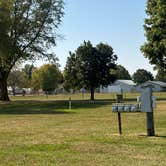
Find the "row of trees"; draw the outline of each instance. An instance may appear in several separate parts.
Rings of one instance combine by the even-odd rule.
[[[11,86],[13,90],[13,94],[15,94],[15,87],[24,88],[30,88],[37,92],[40,88],[47,94],[53,92],[60,85],[67,91],[74,90],[78,90],[84,88],[91,92],[91,100],[94,100],[94,93],[95,89],[101,85],[106,86],[117,79],[123,79],[128,80],[133,79],[134,83],[140,84],[145,82],[149,80],[154,80],[153,74],[143,69],[139,69],[131,76],[127,70],[121,65],[116,64],[117,57],[114,53],[112,47],[107,44],[101,43],[95,46],[92,45],[90,41],[88,41],[79,46],[74,53],[70,52],[67,61],[65,69],[62,73],[60,70],[58,64],[48,64],[44,65],[39,68],[37,68],[32,65],[25,65],[25,67],[20,70],[15,68],[10,74],[8,80],[8,86]],[[156,77],[157,81],[158,80],[166,81],[164,72],[159,71]]]
[[[48,64],[44,65],[39,68],[37,68],[32,65],[27,64],[27,65],[23,66],[25,67],[21,69],[16,68],[12,70],[8,78],[8,87],[9,85],[12,89],[13,94],[15,95],[16,88],[29,88],[33,89],[34,92],[36,92],[40,89],[41,89],[47,94],[55,90],[58,86],[58,84],[61,84],[63,80],[63,78],[62,74],[59,69],[57,65],[53,64]]]
[[[77,90],[83,88],[89,90],[91,93],[91,100],[94,100],[94,95],[95,89],[101,86],[106,86],[113,82],[117,79],[132,79],[129,73],[124,67],[120,65],[116,66],[117,55],[115,55],[112,47],[107,44],[100,43],[94,47],[90,41],[86,42],[84,40],[84,43],[78,47],[74,53],[70,52],[65,69],[63,75],[60,71],[57,65],[49,64],[41,67],[37,69],[37,67],[33,72],[34,66],[30,66],[26,65],[22,72],[18,71],[13,71],[13,75],[14,73],[16,78],[11,81],[12,73],[10,74],[8,84],[13,83],[12,87],[15,87],[16,81],[20,84],[25,87],[32,87],[35,91],[41,89],[47,93],[51,92],[57,88],[58,84],[63,82],[63,86],[65,90],[69,91],[70,89]],[[142,83],[148,80],[153,80],[153,77],[151,73],[147,71],[142,69],[137,71],[133,76],[134,80],[138,83]]]
[[[64,78],[64,87],[66,90],[75,89],[73,90],[84,88],[91,91],[91,100],[94,100],[94,92],[100,85],[105,86],[116,80],[115,74],[113,72],[116,68],[116,63],[117,57],[114,53],[112,47],[106,44],[101,43],[94,47],[89,41],[84,43],[80,46],[79,46],[75,53],[70,53],[67,62],[63,75],[61,73],[57,65],[51,64],[45,65],[41,67],[36,69],[32,66],[27,66],[21,71],[13,71],[10,75],[8,81],[9,85],[13,82],[13,88],[18,81],[20,85],[27,87],[27,83],[35,90],[41,89],[47,93],[52,91],[56,88],[58,84],[62,83]],[[15,74],[15,77],[11,76]],[[16,78],[14,79],[11,81],[12,78]],[[30,70],[25,70],[28,68]],[[26,81],[23,81],[23,77],[24,79]]]

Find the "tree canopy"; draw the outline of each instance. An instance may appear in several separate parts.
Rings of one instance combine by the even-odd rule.
[[[76,55],[77,54],[69,52],[69,58],[68,56],[64,72],[64,81],[63,86],[66,91],[70,91],[71,89],[75,90],[79,88],[81,88],[80,82],[78,81],[79,79],[78,71],[77,67],[78,69]]]
[[[131,78],[131,77],[127,69],[121,65],[117,65],[115,72],[115,74],[118,80],[119,79],[130,80]]]
[[[55,89],[58,85],[58,84],[62,77],[61,78],[61,73],[59,69],[56,65],[52,64],[46,64],[35,70],[34,71],[32,77],[32,85],[34,89],[35,90],[39,90],[41,88],[46,94],[50,93],[55,90]]]
[[[27,81],[28,81],[26,77],[25,73],[17,69],[18,70],[12,70],[9,75],[8,80],[8,87],[9,85],[12,89],[13,95],[15,95],[15,92],[16,88],[23,88],[27,87],[24,85],[27,85]]]
[[[107,44],[100,43],[95,47],[92,45],[90,41],[86,42],[85,42],[79,46],[75,52],[76,53],[70,53],[70,57],[68,59],[65,70],[65,78],[70,78],[65,81],[68,81],[71,86],[72,87],[76,86],[79,88],[83,87],[91,91],[91,100],[94,100],[94,90],[100,86],[106,86],[115,80],[115,75],[112,75],[110,71],[111,69],[115,69],[116,66],[115,61],[117,60],[117,56],[115,55],[112,47]]]
[[[33,64],[29,65],[31,64],[27,64],[23,67],[25,68],[22,68],[22,70],[25,74],[27,78],[27,79],[31,80],[32,78],[32,73],[34,69],[35,71],[35,66]]]
[[[133,79],[135,83],[140,84],[150,80],[153,80],[154,78],[151,72],[149,72],[143,69],[138,69],[133,75]]]
[[[147,42],[141,47],[141,51],[143,52],[145,57],[149,59],[150,63],[155,65],[158,68],[166,69],[166,20],[166,1],[164,0],[147,0],[146,12],[148,16],[145,20],[144,28],[146,33]]]
[[[156,80],[166,82],[166,69],[164,70],[165,69],[161,70],[163,69],[159,69],[156,76]]]
[[[19,0],[0,0],[0,100],[9,100],[7,93],[7,78],[12,68],[16,62],[29,59],[34,60],[40,58],[44,59],[46,58],[55,62],[57,59],[53,53],[46,51],[56,45],[56,40],[58,36],[57,31],[58,27],[62,20],[63,14],[63,7],[64,5],[63,0]]]

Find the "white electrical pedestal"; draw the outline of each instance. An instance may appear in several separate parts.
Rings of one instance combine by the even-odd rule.
[[[112,110],[113,112],[117,112],[120,117],[119,113],[132,112],[142,112],[146,113],[147,125],[147,135],[150,136],[154,136],[155,134],[154,125],[153,108],[157,107],[156,106],[155,102],[156,98],[155,96],[152,96],[152,86],[150,85],[145,85],[147,86],[142,86],[141,94],[142,95],[137,97],[137,103],[132,104],[126,103],[116,103],[112,104]],[[121,118],[118,118],[118,124],[122,125],[121,124]],[[121,135],[122,131],[119,130]],[[121,129],[121,125],[119,128]]]

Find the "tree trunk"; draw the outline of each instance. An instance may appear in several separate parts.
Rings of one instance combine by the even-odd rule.
[[[8,93],[7,86],[7,76],[3,77],[2,75],[2,78],[0,80],[0,100],[5,101],[9,101]]]
[[[94,87],[91,87],[90,92],[91,90],[91,94],[90,99],[92,101],[94,101]]]

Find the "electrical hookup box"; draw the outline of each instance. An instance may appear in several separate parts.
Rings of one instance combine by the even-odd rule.
[[[156,101],[156,97],[154,96],[152,96],[152,88],[150,87],[144,87],[141,92],[141,96],[138,96],[137,98],[137,102],[135,103],[113,103],[112,106],[112,112],[152,112],[153,110],[156,106],[155,101]]]

